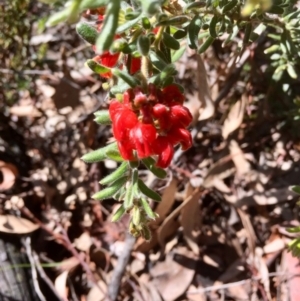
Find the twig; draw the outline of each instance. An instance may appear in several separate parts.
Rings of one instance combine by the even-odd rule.
[[[48,286],[53,293],[56,297],[58,300],[63,301],[63,300],[57,292],[52,282],[46,274],[44,270],[41,265],[38,255],[34,252],[33,252],[32,256],[34,260],[35,264],[35,266],[39,274],[39,275]]]
[[[135,243],[136,239],[128,233],[127,234],[125,242],[124,249],[120,256],[119,256],[117,264],[112,274],[111,281],[108,285],[108,295],[111,301],[115,301],[117,299],[121,283],[121,280],[124,273],[127,265],[130,258],[131,252]]]
[[[215,285],[207,287],[196,289],[198,290],[187,291],[186,294],[188,295],[192,295],[209,292],[214,291],[222,290],[233,287],[246,284],[249,282],[253,281],[257,281],[261,280],[261,277],[255,277],[251,278],[235,282],[219,285]],[[300,274],[291,274],[284,272],[272,272],[274,273],[269,273],[268,277],[279,276],[289,276],[291,277],[300,276]]]
[[[23,240],[26,250],[27,255],[30,263],[31,269],[32,278],[35,291],[41,301],[46,301],[46,299],[42,292],[41,292],[38,280],[37,275],[36,267],[32,252],[31,245],[31,239],[29,236],[23,239]]]
[[[70,241],[65,230],[61,227],[63,234],[54,233],[53,231],[46,226],[38,219],[32,214],[28,208],[25,207],[20,209],[22,213],[32,220],[48,233],[53,237],[55,238],[57,242],[62,244],[65,248],[71,252],[74,257],[78,260],[80,264],[92,281],[99,289],[105,296],[106,294],[103,290],[98,284],[92,272],[89,267],[81,257]]]

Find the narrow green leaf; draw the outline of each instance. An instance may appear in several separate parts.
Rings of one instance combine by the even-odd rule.
[[[118,27],[116,33],[122,33],[131,28],[141,20],[143,16],[143,14],[140,14],[138,17],[132,20],[126,22]]]
[[[107,110],[101,110],[94,113],[94,114],[96,118],[93,120],[99,124],[104,125],[110,125],[112,122],[110,118],[109,111]]]
[[[133,184],[131,183],[126,189],[126,193],[124,199],[124,208],[127,210],[131,208],[132,208],[133,204],[134,197],[133,188]]]
[[[117,68],[113,68],[112,71],[113,75],[120,78],[125,82],[131,87],[135,87],[140,84],[139,83],[135,78],[126,72],[118,69]]]
[[[151,232],[148,226],[147,225],[143,225],[142,231],[142,235],[146,241],[150,241],[151,239]]]
[[[221,10],[222,14],[224,14],[228,12],[233,9],[233,8],[237,6],[238,1],[236,0],[230,0]]]
[[[123,162],[116,170],[107,176],[102,179],[99,183],[103,185],[107,185],[114,182],[115,181],[120,178],[123,177],[129,168],[129,167],[127,162]]]
[[[112,185],[96,193],[92,196],[93,199],[98,200],[102,200],[106,199],[111,198],[124,186],[128,179],[128,177],[126,176],[124,176],[113,183],[112,184]]]
[[[144,182],[140,179],[138,179],[138,186],[140,190],[143,194],[151,199],[156,200],[154,201],[160,202],[161,200],[161,196],[153,190],[146,186]]]
[[[165,178],[167,174],[165,170],[162,169],[155,166],[155,160],[153,158],[149,157],[142,160],[142,161],[149,170],[156,176],[161,179]]]
[[[154,212],[153,211],[150,206],[147,200],[142,198],[140,201],[141,205],[143,208],[146,214],[149,218],[154,220],[155,219],[157,218],[157,214]]]
[[[171,49],[178,50],[180,48],[180,44],[174,37],[169,34],[165,32],[163,32],[162,40],[167,47]]]
[[[68,18],[70,13],[70,9],[68,6],[67,8],[54,14],[55,15],[50,16],[46,23],[46,26],[49,27],[54,26],[62,22],[68,21],[67,20]]]
[[[80,4],[80,10],[83,11],[89,9],[94,9],[98,8],[102,6],[106,6],[108,2],[108,0],[82,0]]]
[[[187,35],[187,31],[185,30],[178,30],[174,33],[173,37],[178,40],[182,39],[183,38]]]
[[[112,143],[104,147],[97,150],[91,152],[80,158],[87,163],[92,163],[101,161],[107,158],[108,157],[107,152],[114,150],[117,148],[117,143],[115,142],[116,143]]]
[[[246,45],[250,42],[249,41],[252,31],[252,23],[250,22],[248,22],[246,26],[243,40],[243,44]]]
[[[107,67],[100,64],[99,63],[92,59],[88,59],[86,62],[86,65],[94,72],[101,75],[102,74],[104,74],[110,71],[111,69]]]
[[[202,8],[206,6],[206,1],[196,1],[188,4],[184,7],[184,11],[191,10],[191,9],[195,9]]]
[[[290,190],[291,190],[296,193],[300,195],[300,186],[296,185],[291,187],[290,186]]]
[[[76,24],[76,30],[80,37],[90,44],[95,45],[98,36],[98,32],[96,28],[84,22],[81,22]]]
[[[111,221],[114,222],[115,222],[119,221],[126,212],[126,210],[123,205],[123,203],[117,210],[112,217]]]
[[[206,40],[200,47],[198,51],[198,53],[202,53],[206,51],[209,46],[213,43],[215,39],[213,37],[209,36]]]
[[[186,16],[182,15],[183,16],[178,16],[166,19],[167,20],[163,20],[159,22],[158,22],[157,26],[176,26],[181,25],[187,22],[190,19]]]
[[[137,45],[138,51],[142,54],[140,55],[146,56],[148,55],[150,48],[150,41],[148,37],[144,35],[140,35],[137,41]]]
[[[202,24],[200,17],[197,15],[195,15],[188,27],[188,44],[191,49],[197,49],[198,47],[198,35],[201,28],[201,22]]]
[[[216,26],[219,21],[219,17],[215,15],[211,20],[211,21],[209,25],[209,32],[211,37],[216,38],[217,38],[218,35],[216,31]]]
[[[155,68],[156,68],[160,71],[162,71],[167,65],[167,63],[153,51],[149,51],[150,59]]]
[[[132,210],[132,221],[135,226],[139,226],[141,222],[141,212],[139,207],[138,206],[134,206]]]
[[[294,79],[297,79],[298,77],[293,65],[292,64],[288,64],[287,67],[287,71],[290,77]]]
[[[97,37],[96,47],[98,51],[101,55],[104,51],[108,51],[114,40],[115,35],[118,25],[119,16],[120,8],[120,0],[115,0],[109,2],[106,9],[106,13],[103,25],[101,29],[101,31],[98,38]]]

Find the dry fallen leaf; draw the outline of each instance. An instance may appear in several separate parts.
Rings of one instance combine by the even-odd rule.
[[[197,238],[200,233],[201,223],[201,215],[199,203],[199,198],[197,195],[191,199],[181,211],[181,217],[180,222],[183,228],[184,237],[187,243],[195,255],[199,255],[200,248],[197,242]],[[186,198],[192,194],[194,190],[190,183],[187,189]]]
[[[238,175],[242,175],[248,173],[250,170],[250,164],[246,159],[242,150],[238,144],[235,140],[231,140],[229,144],[229,148],[232,161],[233,161],[236,168],[237,174]]]
[[[68,274],[69,272],[67,271],[63,271],[55,280],[54,285],[56,290],[58,294],[64,301],[68,301],[68,291],[66,283],[67,281]]]
[[[207,81],[207,75],[205,67],[202,59],[200,55],[198,53],[197,55],[197,72],[198,94],[199,100],[201,104],[201,107],[199,113],[200,115],[198,120],[204,120],[208,119],[214,115],[215,110],[215,106],[212,100],[210,92]]]
[[[219,160],[211,166],[206,175],[204,178],[203,185],[206,188],[216,187],[218,189],[219,187],[221,191],[226,192],[230,189],[228,187],[226,190],[225,184],[223,181],[221,181],[235,173],[235,169],[234,165],[232,162],[230,156],[226,156]],[[221,182],[223,182],[223,186],[222,183],[220,183]]]
[[[184,248],[179,249],[179,247],[173,257],[170,253],[166,256],[166,260],[162,262],[158,262],[150,271],[150,273],[154,279],[152,281],[153,285],[157,288],[160,293],[165,301],[172,301],[176,299],[184,293],[189,286],[194,276],[196,266],[197,262],[192,252],[183,247]]]
[[[18,217],[11,215],[0,215],[0,232],[2,232],[14,234],[27,234],[32,232],[36,230],[39,226],[26,219],[19,217]]]
[[[227,139],[230,134],[237,129],[238,129],[242,122],[244,114],[245,107],[247,102],[246,96],[242,96],[241,100],[236,102],[231,108],[227,117],[224,122],[224,124],[222,130],[222,135],[224,139]]]
[[[89,292],[86,299],[88,301],[103,301],[105,298],[106,297],[104,293],[106,293],[107,289],[107,287],[103,280],[98,281],[98,286],[94,285]],[[99,288],[100,286],[101,290]]]
[[[3,162],[5,161],[0,161],[0,175],[1,173],[0,180],[2,177],[2,180],[0,182],[0,191],[4,191],[9,189],[14,185],[16,177],[18,176],[18,170],[15,165],[9,163]]]
[[[42,115],[40,111],[32,104],[27,104],[29,105],[16,105],[10,108],[10,114],[20,117],[39,117]]]

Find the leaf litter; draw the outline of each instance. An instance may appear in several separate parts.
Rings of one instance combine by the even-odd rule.
[[[246,87],[243,73],[237,78],[235,84],[228,88],[228,79],[236,67],[225,65],[233,60],[230,49],[218,54],[217,48],[199,56],[187,51],[178,63],[180,83],[186,88],[189,104],[192,109],[195,130],[194,147],[185,153],[180,153],[168,181],[156,181],[144,170],[145,182],[163,194],[160,204],[151,204],[161,218],[151,222],[152,240],[148,242],[138,239],[135,244],[121,283],[118,300],[144,300],[148,301],[173,300],[276,300],[276,296],[281,296],[281,300],[297,301],[297,263],[285,249],[292,235],[283,229],[300,218],[295,195],[288,186],[299,185],[300,173],[300,149],[298,140],[281,130],[280,120],[274,118],[267,122],[258,116],[264,104],[256,93],[256,88],[265,95],[269,93],[263,84],[264,78],[259,83],[254,78],[248,79],[252,84]],[[19,237],[33,233],[32,246],[38,254],[42,267],[52,262],[52,267],[43,269],[62,300],[82,300],[97,301],[106,299],[111,275],[117,264],[116,258],[125,251],[127,216],[115,223],[111,222],[112,213],[117,203],[111,200],[99,204],[89,197],[99,189],[99,182],[115,166],[96,164],[87,165],[78,159],[90,150],[101,147],[111,135],[108,129],[93,122],[93,112],[105,107],[105,93],[101,87],[100,79],[83,68],[84,60],[89,55],[78,38],[74,38],[74,30],[66,25],[56,30],[48,28],[41,34],[34,30],[29,48],[32,53],[38,53],[40,45],[46,44],[45,64],[29,72],[28,90],[14,92],[19,97],[0,118],[0,199],[1,205],[0,232]],[[246,54],[240,64],[248,63],[255,73],[264,69],[264,65],[255,66]],[[61,264],[66,264],[68,260],[72,263],[65,269],[56,268]],[[257,49],[252,50],[258,55],[263,50]],[[69,52],[62,46],[62,39]]]

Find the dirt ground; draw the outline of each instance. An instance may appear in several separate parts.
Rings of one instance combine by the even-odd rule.
[[[177,150],[166,180],[157,180],[145,170],[141,170],[145,182],[162,195],[162,202],[151,204],[160,217],[151,223],[152,240],[134,239],[127,234],[128,216],[116,223],[109,221],[119,202],[112,200],[100,202],[92,200],[90,196],[101,189],[99,180],[115,169],[116,163],[109,160],[100,163],[86,164],[80,159],[85,153],[105,145],[112,135],[109,127],[95,125],[93,112],[107,107],[106,93],[102,88],[102,80],[85,66],[84,61],[92,56],[91,48],[77,37],[74,26],[62,24],[54,28],[42,28],[47,14],[44,4],[32,4],[23,18],[30,34],[20,39],[13,38],[10,49],[2,53],[0,107],[0,223],[1,239],[12,238],[21,241],[20,252],[28,256],[28,266],[24,265],[37,280],[31,285],[47,300],[77,300],[98,301],[114,295],[120,286],[118,300],[158,301],[189,300],[193,301],[216,300],[284,300],[300,301],[299,280],[299,261],[287,251],[287,245],[294,236],[285,228],[299,225],[299,208],[296,203],[298,198],[288,187],[300,184],[300,160],[299,121],[293,114],[298,108],[270,82],[269,63],[263,53],[265,40],[255,43],[240,54],[236,63],[236,43],[222,48],[219,40],[201,57],[188,50],[178,63],[178,82],[185,87],[188,105],[195,119],[191,130],[195,145],[185,153]],[[129,255],[129,263],[122,266]],[[295,89],[300,85],[296,80]]]

